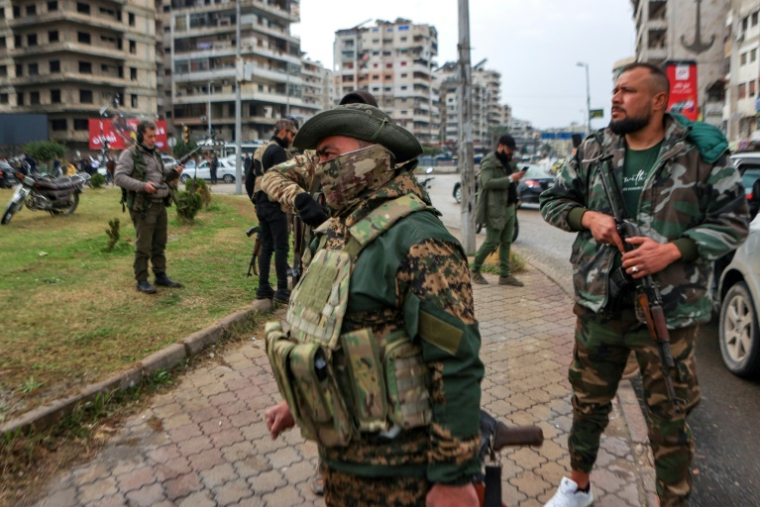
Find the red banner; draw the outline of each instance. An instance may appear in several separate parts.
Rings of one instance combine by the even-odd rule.
[[[136,127],[141,121],[137,119],[125,119],[117,116],[117,118],[95,119],[89,119],[89,148],[92,150],[101,150],[101,136],[105,137],[108,142],[109,149],[119,151],[130,147],[134,144],[136,136]],[[156,146],[159,150],[168,151],[166,121],[160,120],[155,122],[157,129]]]
[[[697,120],[699,116],[698,105],[697,68],[696,62],[692,61],[684,61],[680,62],[666,62],[666,73],[670,83],[670,97],[668,106],[668,110],[675,113],[679,113],[693,121]]]

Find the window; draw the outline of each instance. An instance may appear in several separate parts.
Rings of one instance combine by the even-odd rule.
[[[755,80],[748,82],[749,86],[749,90],[748,92],[749,96],[754,97],[756,92],[756,82]]]
[[[8,73],[7,72],[7,65],[0,65],[0,77],[7,77]]]
[[[14,47],[17,48],[21,48],[22,46],[22,39],[21,35],[16,34],[15,36],[14,34]]]
[[[401,86],[401,90],[406,90],[408,88],[405,84],[404,86]]]
[[[58,42],[59,40],[59,35],[58,31],[49,31],[48,34],[48,42],[51,43]]]
[[[0,7],[0,19],[5,19],[5,9],[2,7]]]
[[[50,73],[59,73],[60,71],[60,61],[56,60],[51,60],[49,63]]]
[[[35,92],[30,92],[30,105],[39,105],[40,103],[40,93],[37,91],[33,91]]]
[[[54,131],[63,131],[67,130],[67,120],[65,119],[53,119],[55,120],[51,120],[51,129]]]
[[[137,108],[138,106],[138,96],[135,94],[131,94],[131,107],[133,108]],[[234,108],[234,103],[233,106]],[[233,114],[234,116],[234,111]]]
[[[130,68],[130,80],[133,81],[137,81],[137,69],[135,68]]]
[[[34,4],[30,4],[26,6],[26,15],[28,16],[32,15],[36,15],[36,5]]]
[[[136,43],[134,40],[130,40],[129,43],[129,53],[132,54],[136,54]]]
[[[28,73],[30,76],[34,76],[39,75],[38,63],[33,63],[28,65]]]
[[[13,5],[13,18],[16,19],[20,18],[21,16],[20,6]]]
[[[28,34],[27,37],[27,45],[31,47],[32,46],[36,46],[37,44],[37,35],[35,34]]]
[[[78,37],[78,42],[80,43],[87,44],[91,44],[91,37],[89,33],[83,32],[79,32],[77,33]]]
[[[752,49],[750,52],[750,62],[754,62],[756,61],[757,53],[757,49]]]
[[[0,93],[0,104],[8,104],[9,102],[9,98],[8,93]]]
[[[757,26],[758,22],[758,12],[756,12],[752,14],[751,19],[751,25],[752,27]]]
[[[391,63],[386,63],[386,68],[392,68],[393,66],[393,64]]]
[[[0,37],[0,48],[6,48],[6,38],[4,37]]]
[[[93,102],[93,94],[91,90],[79,90],[79,102],[85,104],[92,104]]]
[[[391,75],[386,75],[385,78],[385,80],[392,80],[393,76]]]
[[[405,66],[407,65],[407,61],[402,61],[401,64],[401,66]]]
[[[24,105],[24,94],[23,92],[19,92],[18,94],[17,92],[17,105],[22,106],[20,105]]]
[[[135,26],[135,14],[130,12],[129,14],[128,12],[128,22],[129,26]]]
[[[88,62],[79,61],[79,73],[92,74],[92,63]]]
[[[90,5],[86,3],[81,2],[77,2],[77,12],[79,13],[86,14],[90,15]]]
[[[54,104],[61,103],[61,91],[58,89],[51,89],[50,92],[51,104]]]
[[[164,5],[163,8],[163,12],[170,12],[171,10],[171,5]]]
[[[746,32],[748,28],[749,17],[745,17],[742,21],[742,30]]]
[[[402,73],[401,76],[403,78],[405,78],[409,75],[406,73]]]
[[[88,119],[74,119],[74,130],[81,131],[85,130],[89,130],[89,123]]]
[[[746,97],[746,84],[742,83],[743,84],[738,85],[738,91],[739,99],[747,98]]]
[[[120,79],[123,79],[124,75],[124,68],[120,66],[118,67],[117,68],[117,74]]]
[[[20,77],[23,76],[23,68],[22,64],[16,64],[15,69],[16,67],[16,77]]]
[[[747,53],[743,53],[740,57],[740,65],[742,66],[746,65],[747,61]]]
[[[47,2],[47,6],[48,12],[58,11],[58,4],[57,0],[52,0]]]

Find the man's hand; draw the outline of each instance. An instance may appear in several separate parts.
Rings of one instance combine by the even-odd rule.
[[[184,170],[185,166],[184,164],[180,164],[176,166],[175,166],[174,170],[178,173],[180,173]]]
[[[626,240],[629,244],[638,245],[637,248],[624,254],[622,258],[622,266],[634,279],[638,279],[648,275],[658,273],[674,262],[681,258],[681,253],[674,243],[661,244],[647,237],[633,237]]]
[[[518,171],[511,174],[510,176],[515,183],[522,179],[527,171],[521,170],[523,171]]]
[[[295,422],[291,412],[286,402],[283,401],[278,404],[266,410],[264,415],[267,427],[273,440],[278,438],[278,437],[282,432],[292,428],[295,426]]]
[[[601,243],[617,247],[621,253],[625,253],[623,242],[617,231],[614,218],[608,215],[593,211],[586,211],[583,215],[581,221],[583,227],[589,229],[596,240]]]
[[[153,194],[157,192],[157,190],[152,182],[148,181],[149,182],[146,182],[144,187],[144,191],[149,194]]]
[[[324,208],[320,204],[316,202],[308,192],[302,192],[295,197],[295,204],[299,215],[304,223],[312,227],[317,227],[327,220],[328,216]]]
[[[479,500],[474,486],[470,483],[460,486],[449,486],[441,484],[435,484],[428,493],[426,497],[426,507],[479,507]]]

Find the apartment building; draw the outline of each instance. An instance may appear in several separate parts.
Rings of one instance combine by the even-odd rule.
[[[302,59],[302,66],[301,75],[303,83],[302,92],[302,98],[304,106],[290,112],[296,118],[302,123],[321,111],[330,109],[333,104],[333,75],[331,71],[323,66],[320,62],[312,60],[304,56]]]
[[[737,149],[749,141],[760,141],[760,131],[758,127],[758,115],[760,111],[760,91],[757,86],[760,75],[760,3],[756,0],[733,0],[726,21],[727,33],[725,49],[729,70],[725,91],[725,104],[723,112],[727,136]]]
[[[501,92],[501,76],[498,72],[486,69],[484,61],[479,63],[472,68],[473,136],[473,147],[478,152],[483,152],[492,148],[492,132],[500,127],[507,126],[511,117],[511,110],[508,106],[499,104]],[[450,147],[456,146],[459,138],[458,64],[454,62],[448,62],[434,72],[440,80],[441,122],[441,139],[444,144]]]
[[[438,52],[438,36],[435,27],[425,24],[415,24],[405,19],[398,19],[393,22],[378,20],[375,26],[365,27],[361,26],[337,31],[334,42],[335,84],[337,95],[342,96],[356,89],[366,89],[377,98],[379,106],[384,110],[400,125],[411,131],[425,146],[437,143],[437,128],[432,121],[436,114],[435,108],[438,98],[433,87],[433,69],[436,65],[434,59]]]
[[[208,115],[219,139],[230,142],[235,141],[235,103],[237,80],[236,55],[236,3],[228,0],[174,0],[170,9],[168,27],[171,59],[164,79],[170,82],[170,95],[172,110],[167,112],[167,119],[177,131],[187,125],[193,138],[203,138],[208,127]],[[322,107],[305,103],[302,97],[304,82],[302,71],[303,66],[300,39],[290,33],[290,25],[300,20],[299,2],[292,0],[243,0],[240,4],[242,76],[241,88],[242,104],[242,136],[244,141],[270,138],[276,121],[289,113],[314,114]]]
[[[70,150],[88,150],[88,119],[97,117],[100,109],[115,92],[122,97],[121,112],[126,116],[155,119],[157,113],[156,44],[156,0],[132,0],[128,3],[123,0],[35,0],[17,1],[1,0],[0,5],[0,113],[40,113],[48,115],[49,138],[69,145]]]
[[[692,60],[697,62],[699,98],[698,103],[704,121],[720,127],[722,121],[722,111],[723,103],[722,84],[726,74],[723,42],[726,32],[725,21],[731,0],[713,0],[709,2],[698,0],[632,0],[636,30],[636,60],[650,63],[660,66],[667,61]]]

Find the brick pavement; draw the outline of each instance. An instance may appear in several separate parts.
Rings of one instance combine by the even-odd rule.
[[[308,483],[316,461],[316,446],[304,442],[297,430],[287,433],[277,441],[270,440],[262,419],[263,409],[280,400],[260,338],[228,350],[214,363],[185,374],[172,391],[154,398],[149,409],[128,419],[106,447],[90,462],[63,472],[50,482],[38,507],[101,506],[282,506],[325,505],[310,492]],[[570,298],[554,283],[534,268],[519,276],[527,285],[523,288],[498,286],[494,276],[486,275],[492,284],[475,287],[476,310],[483,340],[481,355],[488,369],[483,384],[483,407],[509,424],[536,424],[543,428],[546,441],[541,448],[515,448],[502,453],[503,498],[509,506],[533,507],[543,505],[568,469],[567,436],[571,423],[570,387],[566,377],[572,350],[574,320]],[[646,506],[653,478],[651,467],[641,457],[641,444],[634,441],[616,402],[593,477],[597,498],[596,506]]]

